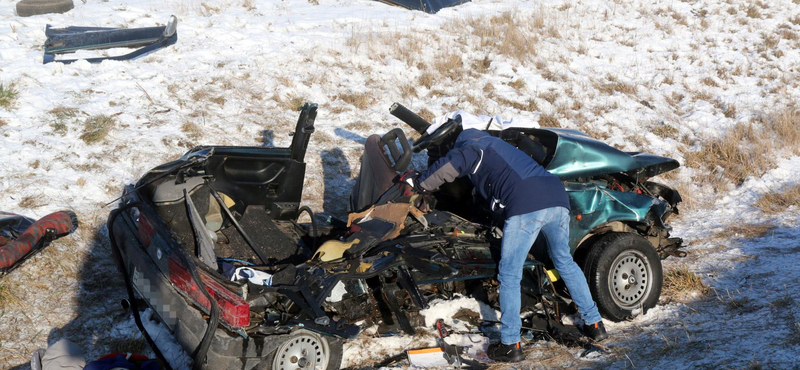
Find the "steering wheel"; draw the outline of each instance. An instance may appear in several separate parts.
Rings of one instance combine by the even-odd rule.
[[[449,136],[461,124],[459,116],[455,119],[450,119],[432,133],[428,135],[424,135],[414,143],[413,152],[419,152],[426,149],[431,145],[440,142]]]

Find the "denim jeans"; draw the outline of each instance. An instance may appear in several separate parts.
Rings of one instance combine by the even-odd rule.
[[[522,278],[523,265],[532,246],[540,231],[547,237],[548,253],[578,308],[582,318],[586,324],[592,324],[601,320],[596,304],[593,300],[584,274],[572,257],[568,243],[569,214],[567,209],[562,207],[553,207],[529,213],[510,217],[506,220],[503,232],[501,258],[498,275],[500,284],[499,294],[501,310],[501,343],[506,344],[513,344],[520,341],[521,321],[520,317],[521,295],[520,283]]]

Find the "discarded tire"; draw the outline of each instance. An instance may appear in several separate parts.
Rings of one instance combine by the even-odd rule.
[[[55,13],[63,13],[74,8],[73,0],[21,0],[16,6],[17,14],[18,16],[25,17],[42,14]]]
[[[584,264],[584,269],[591,292],[603,317],[615,321],[627,320],[645,312],[657,304],[661,291],[663,281],[661,261],[656,251],[648,241],[639,235],[630,233],[610,233],[600,238],[591,248]]]

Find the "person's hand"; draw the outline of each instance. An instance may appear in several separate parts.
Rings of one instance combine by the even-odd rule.
[[[418,193],[425,194],[430,193],[423,188],[420,184],[418,180],[420,173],[414,170],[407,170],[400,178],[400,182],[404,183],[410,186],[414,191]]]

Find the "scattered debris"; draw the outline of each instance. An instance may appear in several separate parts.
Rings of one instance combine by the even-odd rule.
[[[140,48],[130,53],[117,56],[87,58],[83,59],[91,63],[99,63],[105,60],[128,60],[145,55],[158,49],[172,45],[177,42],[177,18],[173,15],[166,26],[151,27],[131,29],[91,27],[80,27],[52,28],[48,24],[45,33],[47,37],[44,54],[43,63],[58,62],[66,64],[74,62],[81,59],[56,60],[55,55],[60,54],[73,53],[79,50],[98,50],[116,48]]]

